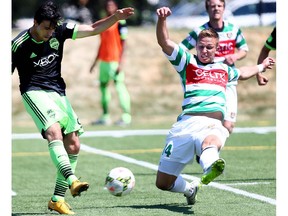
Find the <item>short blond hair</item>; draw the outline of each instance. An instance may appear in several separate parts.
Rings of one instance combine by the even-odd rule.
[[[209,29],[204,29],[200,32],[198,36],[197,43],[202,39],[207,37],[210,38],[215,38],[216,40],[216,46],[218,46],[219,40],[219,36],[217,32],[212,28],[207,28]]]

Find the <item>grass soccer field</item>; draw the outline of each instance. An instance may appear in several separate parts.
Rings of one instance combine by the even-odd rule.
[[[90,188],[79,197],[73,198],[67,190],[66,201],[73,207],[73,211],[82,216],[115,216],[139,216],[186,215],[209,216],[241,216],[245,215],[256,216],[272,216],[276,214],[276,131],[240,130],[236,128],[235,132],[229,137],[224,148],[220,154],[227,162],[225,173],[207,186],[202,187],[198,194],[197,201],[193,207],[187,206],[185,197],[181,194],[167,192],[158,190],[155,186],[155,180],[158,162],[165,140],[166,130],[96,131],[88,131],[81,139],[82,146],[78,162],[76,174],[82,180],[90,183]],[[54,177],[55,169],[51,162],[46,143],[38,134],[13,134],[12,141],[12,189],[17,195],[12,197],[12,215],[52,215],[57,213],[48,211],[47,204],[54,190]],[[135,187],[129,195],[122,197],[115,197],[108,193],[104,188],[105,177],[109,170],[118,166],[123,166],[128,168],[134,173],[136,181]],[[184,169],[184,177],[189,180],[201,177],[202,171],[200,166],[195,162]]]

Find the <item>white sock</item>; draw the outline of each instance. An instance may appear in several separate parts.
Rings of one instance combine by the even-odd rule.
[[[202,151],[202,153],[200,157],[200,164],[204,172],[218,159],[219,159],[219,154],[218,149],[215,145],[207,147]]]
[[[184,193],[185,195],[190,196],[191,194],[191,190],[188,190],[191,188],[190,183],[183,179],[183,178],[180,174],[175,181],[173,187],[169,190],[172,192]]]

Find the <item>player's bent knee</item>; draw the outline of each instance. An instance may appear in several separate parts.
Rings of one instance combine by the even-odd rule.
[[[174,177],[174,175],[172,180],[171,176],[163,173],[158,173],[157,176],[156,183],[156,187],[161,190],[170,190],[172,186],[175,181]]]
[[[170,190],[168,189],[172,186],[166,184],[166,183],[161,181],[160,183],[160,181],[156,181],[156,187],[161,190],[165,190],[163,191]]]

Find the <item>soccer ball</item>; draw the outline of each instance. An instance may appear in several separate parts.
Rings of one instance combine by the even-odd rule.
[[[128,195],[133,189],[135,185],[135,178],[132,172],[128,169],[124,167],[117,167],[115,168],[114,168],[107,174],[105,182],[105,186],[112,195],[120,197],[121,196]]]

